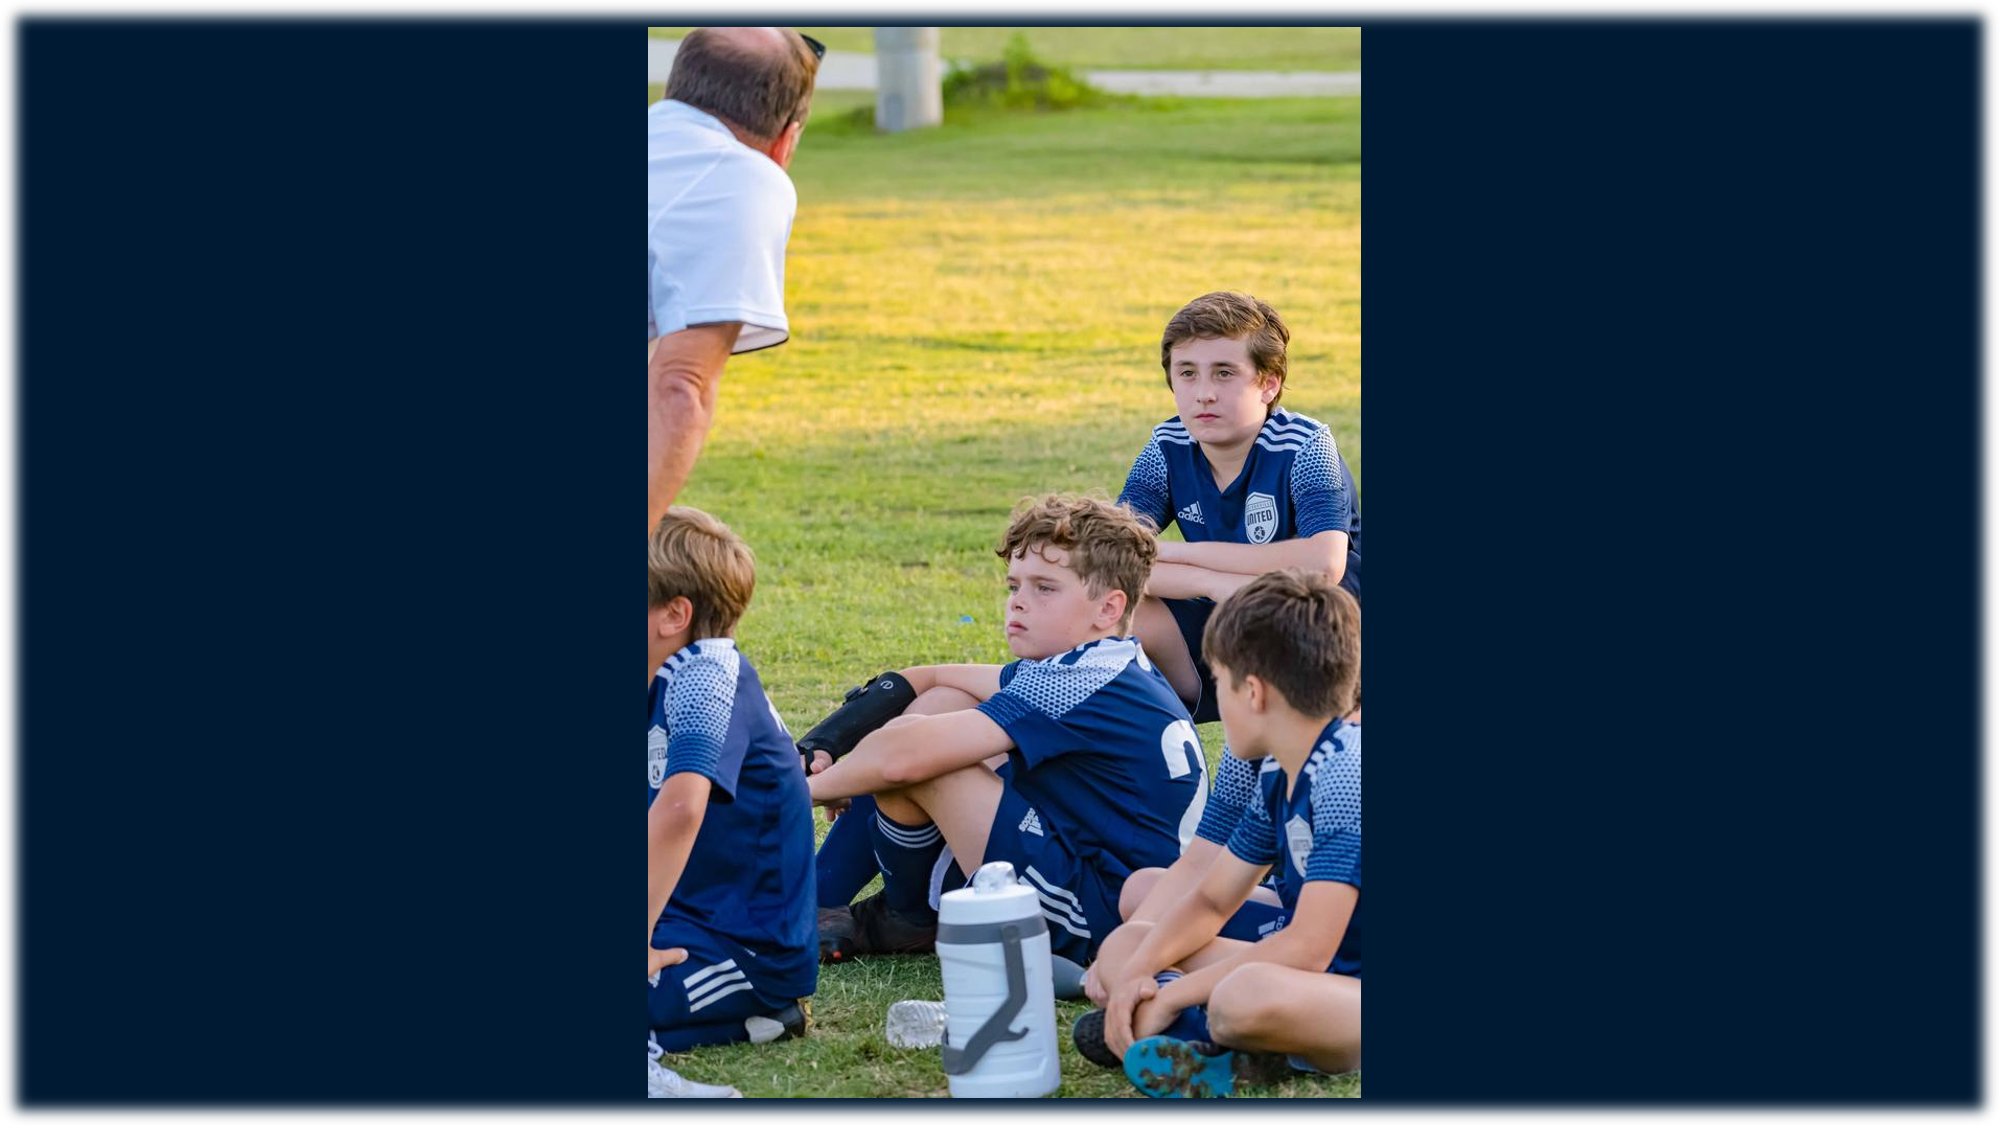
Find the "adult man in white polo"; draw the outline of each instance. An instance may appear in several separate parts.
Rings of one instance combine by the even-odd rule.
[[[796,193],[786,171],[799,140],[823,46],[791,30],[774,28],[701,28],[682,39],[662,100],[649,108],[648,197],[649,239],[649,533],[672,504],[691,469],[711,424],[721,372],[730,355],[778,345],[790,336],[783,301],[784,254],[796,208]],[[649,1097],[739,1098],[735,1088],[691,1082],[660,1064],[660,1046],[649,1039]],[[687,956],[683,950],[649,948],[649,976]]]
[[[784,255],[796,208],[796,193],[786,171],[798,144],[823,46],[787,28],[698,28],[680,42],[662,101],[649,107],[648,205],[649,219],[649,530],[658,522],[685,483],[712,421],[721,372],[730,355],[778,345],[790,336],[783,300]]]

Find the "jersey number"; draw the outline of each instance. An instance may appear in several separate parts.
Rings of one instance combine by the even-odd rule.
[[[1180,821],[1178,835],[1183,852],[1192,839],[1201,819],[1208,796],[1205,761],[1198,734],[1190,721],[1178,720],[1163,729],[1161,747],[1170,778],[1181,778],[1191,773],[1195,775],[1195,792]]]

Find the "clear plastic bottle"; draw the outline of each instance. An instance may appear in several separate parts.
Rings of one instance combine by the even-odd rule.
[[[927,1048],[941,1046],[945,1036],[946,1012],[942,1001],[906,1000],[893,1003],[887,1011],[885,1032],[888,1042],[893,1046],[905,1048]]]

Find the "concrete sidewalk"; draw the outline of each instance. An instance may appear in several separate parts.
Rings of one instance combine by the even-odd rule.
[[[1361,95],[1360,72],[1165,71],[1149,70],[1097,70],[1080,72],[1080,76],[1093,85],[1113,93],[1231,98],[1354,96]],[[829,51],[822,61],[816,81],[816,89],[843,90],[874,90],[877,83],[875,55],[865,53]],[[664,84],[671,68],[678,40],[649,39],[648,84]]]

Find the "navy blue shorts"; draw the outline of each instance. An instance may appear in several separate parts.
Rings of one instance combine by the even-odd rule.
[[[1215,684],[1212,670],[1202,655],[1202,637],[1207,623],[1216,608],[1216,603],[1206,599],[1162,599],[1178,626],[1199,678],[1199,697],[1190,709],[1194,723],[1200,724],[1220,721],[1215,695]]]
[[[755,979],[756,956],[738,944],[696,927],[666,923],[655,930],[653,948],[686,948],[688,959],[665,969],[649,981],[649,1016],[652,1029],[662,1030],[696,1024],[735,1023],[784,1008],[799,997],[773,995],[761,989]]]
[[[1117,898],[1123,883],[1108,887],[1095,868],[1079,859],[1064,842],[1049,831],[1041,813],[1007,783],[990,827],[984,857],[985,862],[1004,861],[1011,863],[1019,880],[1035,889],[1050,933],[1052,954],[1086,966],[1104,939],[1118,925]]]
[[[1192,659],[1199,679],[1199,698],[1190,709],[1192,720],[1199,725],[1220,721],[1213,672],[1202,653],[1202,637],[1208,621],[1216,607],[1216,603],[1206,599],[1161,599],[1173,616]],[[1359,603],[1361,593],[1361,560],[1358,553],[1350,549],[1344,574],[1339,585],[1349,591]]]
[[[1255,942],[1283,928],[1288,916],[1282,906],[1250,899],[1246,901],[1224,924],[1217,936],[1250,942]]]

